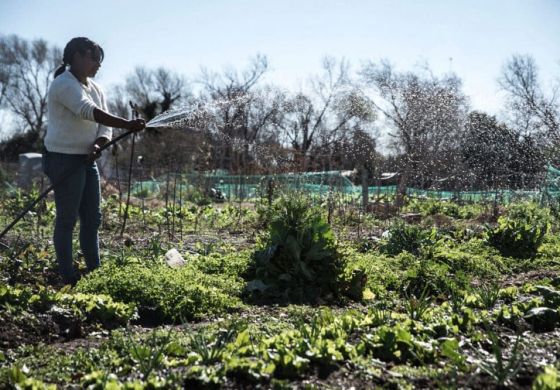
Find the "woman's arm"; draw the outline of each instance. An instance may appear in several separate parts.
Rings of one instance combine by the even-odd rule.
[[[125,129],[133,131],[142,131],[145,127],[145,119],[139,119],[127,120],[123,118],[116,116],[102,110],[95,108],[93,111],[93,115],[95,122],[99,123],[105,126]]]
[[[105,111],[95,108],[93,111],[93,115],[95,122],[99,123],[105,126],[112,127],[121,128],[136,132],[144,129],[146,124],[144,119],[140,119],[128,120],[111,114]],[[87,160],[92,162],[101,156],[100,149],[110,140],[103,136],[97,138],[94,143],[91,150]]]

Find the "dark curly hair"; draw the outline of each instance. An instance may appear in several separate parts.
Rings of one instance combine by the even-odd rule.
[[[76,52],[80,53],[81,55],[85,55],[89,49],[93,53],[98,50],[100,54],[100,63],[104,57],[104,52],[100,45],[93,41],[85,37],[77,37],[70,40],[67,44],[64,49],[62,63],[55,72],[54,76],[55,78],[64,72],[66,68],[66,66],[70,65],[73,59]]]

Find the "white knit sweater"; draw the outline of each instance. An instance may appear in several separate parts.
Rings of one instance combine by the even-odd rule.
[[[103,92],[99,86],[89,78],[87,86],[81,83],[70,71],[68,69],[52,81],[48,94],[48,118],[47,131],[44,141],[47,151],[68,154],[89,154],[96,139],[100,137],[111,139],[112,129],[94,122],[93,112],[96,107],[107,112],[106,102]]]

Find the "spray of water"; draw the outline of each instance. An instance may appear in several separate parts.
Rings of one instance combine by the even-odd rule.
[[[276,151],[264,145],[258,145],[256,141],[251,141],[225,133],[217,121],[218,116],[216,114],[219,110],[223,110],[236,106],[238,107],[248,103],[249,99],[254,99],[254,96],[244,95],[239,97],[219,100],[199,104],[195,107],[189,106],[185,106],[167,111],[155,117],[147,123],[147,128],[186,130],[201,132],[211,135],[214,140],[228,145],[232,151],[238,153],[249,152],[254,158],[263,160],[272,161],[276,164],[288,161],[277,155]]]
[[[190,106],[184,106],[168,110],[156,116],[147,123],[147,127],[154,128],[181,129],[199,129],[201,126],[206,125],[211,118],[210,114],[214,111],[227,105],[242,104],[246,102],[249,98],[248,96],[242,96],[235,98],[218,100],[210,102],[200,103],[194,108]]]
[[[279,152],[278,144],[271,146],[255,140],[249,140],[242,136],[235,136],[242,133],[242,128],[236,128],[230,123],[226,124],[227,129],[224,128],[224,124],[221,120],[223,113],[229,110],[232,117],[237,109],[244,110],[243,106],[258,102],[268,101],[269,97],[253,93],[242,95],[238,97],[218,100],[198,104],[196,107],[186,106],[167,111],[157,116],[147,123],[147,127],[161,129],[176,129],[202,132],[210,135],[215,142],[226,144],[236,153],[249,153],[252,159],[259,162],[264,166],[273,166],[277,168],[294,163],[294,156],[298,155],[298,151],[291,151],[287,148],[282,148],[283,152],[287,152],[288,157]],[[356,148],[360,149],[360,146],[352,145],[347,142],[339,142],[336,147],[337,153],[344,155],[348,158],[352,157],[356,152]],[[360,156],[368,154],[367,158],[373,158],[375,151],[372,147],[367,150],[360,150]],[[354,104],[349,93],[350,98],[345,102],[339,102],[349,105]],[[331,156],[323,154],[322,159],[329,160]],[[319,154],[315,152],[315,157]]]

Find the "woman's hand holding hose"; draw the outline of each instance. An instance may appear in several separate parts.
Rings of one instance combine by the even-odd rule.
[[[143,130],[146,126],[146,122],[145,120],[141,118],[137,118],[137,119],[130,120],[128,121],[126,129],[131,131],[136,132]]]
[[[129,120],[112,115],[99,109],[94,109],[94,120],[98,123],[111,127],[122,128],[135,133],[143,130],[146,126],[146,122],[144,119],[140,118]],[[92,162],[101,156],[101,151],[103,147],[109,140],[103,137],[97,139],[93,145],[90,153],[87,158],[87,162]]]

